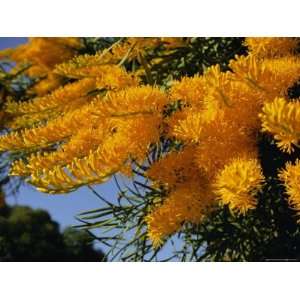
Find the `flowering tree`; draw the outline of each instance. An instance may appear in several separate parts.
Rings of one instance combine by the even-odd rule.
[[[104,202],[104,206],[96,210],[82,213],[79,217],[87,230],[101,229],[94,237],[109,246],[109,259],[138,260],[155,260],[166,243],[172,243],[176,248],[167,259],[186,260],[260,260],[282,258],[297,258],[299,253],[299,230],[297,214],[300,208],[300,166],[298,146],[300,127],[300,107],[297,101],[299,91],[300,61],[297,53],[299,38],[105,38],[100,39],[58,38],[32,38],[26,45],[3,51],[0,55],[17,63],[10,73],[24,76],[32,83],[25,91],[22,98],[3,96],[3,111],[8,117],[5,126],[10,132],[0,138],[0,150],[9,152],[15,159],[10,170],[11,175],[23,177],[40,191],[50,193],[67,193],[87,185]],[[118,201],[108,201],[97,194],[92,185],[104,183],[113,177],[120,191]],[[180,248],[171,241],[174,236],[181,238]],[[128,178],[124,184],[119,183],[121,177]]]

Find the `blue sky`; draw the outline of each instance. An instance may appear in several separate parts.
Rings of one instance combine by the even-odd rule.
[[[26,43],[27,39],[26,37],[0,37],[0,49],[10,48],[11,47],[15,47],[20,44],[25,43]]]

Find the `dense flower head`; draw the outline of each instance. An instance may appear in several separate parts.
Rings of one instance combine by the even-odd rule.
[[[130,87],[125,90],[114,92],[107,93],[103,100],[95,102],[95,109],[94,114],[102,117],[108,116],[117,118],[118,117],[125,117],[129,116],[150,114],[162,112],[163,108],[169,102],[167,95],[163,92],[158,89],[151,86],[141,86],[139,87]]]
[[[222,120],[217,120],[207,127],[207,135],[202,140],[197,147],[195,156],[195,160],[199,167],[203,168],[208,173],[211,178],[213,178],[219,170],[223,168],[230,160],[245,153],[249,153],[249,155],[256,156],[257,150],[255,137],[239,128],[233,123],[226,122]]]
[[[83,157],[89,154],[90,151],[95,150],[102,143],[104,138],[108,136],[113,132],[114,124],[110,122],[103,121],[99,126],[89,126],[83,130],[77,132],[79,133],[74,133],[67,143],[62,144],[60,148],[55,151],[51,152],[47,152],[43,153],[39,152],[32,154],[27,158],[27,162],[20,160],[16,161],[13,165],[11,169],[11,173],[20,175],[25,176],[29,176],[32,172],[37,171],[43,171],[48,170],[58,165],[62,166],[66,165],[71,162],[74,157]]]
[[[181,119],[177,120],[177,121],[170,129],[173,136],[183,141],[192,142],[196,142],[201,141],[202,136],[205,129],[205,126],[214,120],[216,116],[215,110],[204,110],[200,111],[190,110],[186,110],[186,116]]]
[[[80,39],[76,38],[43,38],[40,37],[36,38],[29,38],[28,44],[21,45],[12,51],[9,56],[15,61],[19,63],[22,62],[28,62],[34,65],[40,66],[40,72],[37,72],[34,74],[39,75],[43,74],[45,69],[51,69],[57,64],[69,59],[81,48],[81,44]]]
[[[204,78],[201,76],[196,76],[192,77],[184,77],[179,81],[175,81],[172,86],[171,88],[170,95],[171,93],[171,98],[175,100],[183,100],[185,103],[190,104],[192,103],[195,106],[201,107],[205,93],[205,85]]]
[[[106,182],[113,174],[127,170],[125,166],[129,163],[131,158],[141,161],[145,156],[149,145],[147,141],[152,141],[157,142],[159,135],[159,130],[157,125],[160,120],[155,116],[148,116],[137,119],[127,120],[117,120],[113,128],[103,137],[101,142],[97,141],[82,145],[82,151],[76,150],[72,153],[72,147],[68,147],[67,151],[74,156],[66,157],[61,157],[65,160],[53,166],[55,159],[59,158],[58,153],[54,152],[55,157],[49,160],[40,160],[40,162],[45,163],[45,167],[41,169],[35,167],[28,179],[31,183],[38,187],[39,190],[49,193],[65,193],[76,189],[84,185]],[[30,160],[31,166],[37,160]],[[67,160],[72,158],[70,162]],[[140,131],[141,127],[144,130]],[[96,149],[91,149],[96,146]]]
[[[245,39],[245,44],[254,55],[261,58],[268,58],[278,56],[282,56],[292,54],[296,49],[299,44],[299,38],[273,37],[249,37]]]
[[[154,247],[158,247],[163,243],[163,239],[181,228],[185,222],[199,223],[207,214],[213,202],[213,196],[209,186],[208,186],[205,181],[202,183],[200,177],[198,182],[189,182],[186,184],[181,186],[169,195],[167,199],[164,200],[163,204],[156,207],[146,216],[145,220],[148,227],[148,236],[152,241]]]
[[[65,85],[56,89],[51,93],[42,97],[37,97],[30,101],[26,102],[8,102],[6,106],[6,111],[16,115],[32,113],[36,113],[40,111],[52,109],[60,106],[68,104],[76,98],[80,98],[86,96],[88,92],[96,88],[96,84],[94,79],[86,78],[79,81]]]
[[[32,92],[38,96],[43,96],[56,89],[59,88],[62,83],[61,77],[56,75],[57,74],[49,73],[47,77],[46,78],[39,81],[31,90]]]
[[[300,208],[300,184],[299,186],[300,180],[300,161],[298,158],[294,164],[290,162],[287,163],[284,169],[280,170],[279,174],[279,178],[284,184],[288,197],[288,201],[290,205],[290,207],[296,210],[297,214],[299,214]]]
[[[279,148],[286,152],[290,153],[294,150],[294,146],[298,146],[298,142],[300,138],[300,102],[297,101],[291,102],[283,98],[275,98],[273,102],[267,103],[264,106],[260,115],[262,122],[262,130],[268,132],[273,135],[276,141]]]
[[[289,87],[299,80],[300,68],[300,59],[296,56],[286,56],[278,58],[261,60],[251,53],[247,56],[236,57],[236,59],[231,61],[229,65],[233,71],[237,79],[248,84],[253,89],[264,93],[265,101],[271,100],[277,96],[283,96],[286,94]]]
[[[197,167],[194,161],[195,146],[186,146],[182,151],[178,152],[172,152],[167,155],[151,165],[151,166],[147,171],[147,176],[154,182],[166,185],[168,189],[172,189],[181,184],[183,184],[189,181],[194,180],[199,177],[203,176],[202,170]]]
[[[216,194],[222,204],[228,205],[231,211],[245,214],[248,210],[256,207],[256,203],[257,201],[254,196],[256,191],[260,189],[264,180],[261,168],[258,161],[255,159],[237,158],[225,166],[225,167],[217,176],[214,186]]]

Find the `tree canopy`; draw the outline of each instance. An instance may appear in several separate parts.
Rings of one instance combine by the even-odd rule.
[[[34,210],[29,207],[23,206],[4,206],[0,208],[0,261],[93,261],[95,262],[103,260],[103,253],[94,249],[92,244],[92,240],[89,234],[84,231],[79,231],[72,228],[66,228],[61,234],[58,223],[52,220],[49,214],[43,210]]]

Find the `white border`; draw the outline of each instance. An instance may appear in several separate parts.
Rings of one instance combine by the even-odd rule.
[[[266,263],[262,264],[246,263],[210,263],[192,263],[176,264],[160,263],[156,264],[140,263],[131,264],[125,263],[0,263],[1,299],[40,299],[129,299],[133,300],[162,299],[240,299],[285,299],[294,298],[298,293],[297,263]],[[217,0],[187,0],[183,1],[173,0],[122,0],[48,1],[26,0],[3,0],[1,3],[0,36],[255,36],[299,36],[299,1],[287,0],[283,1],[255,0],[247,1]]]
[[[97,299],[124,299],[137,300],[201,299],[243,300],[264,299],[294,299],[298,293],[298,276],[296,276],[297,264],[281,263],[184,263],[180,264],[172,263],[2,263],[0,272],[1,290],[1,299],[28,299],[32,300],[39,299],[45,300],[50,299],[84,299],[88,300]]]
[[[209,0],[205,1],[201,0],[126,0],[87,0],[83,1],[73,0],[49,0],[45,1],[27,0],[23,1],[17,0],[1,0],[0,35],[5,36],[131,36],[251,36],[255,35],[262,36],[299,36],[299,0],[289,0],[282,1],[275,0]]]

